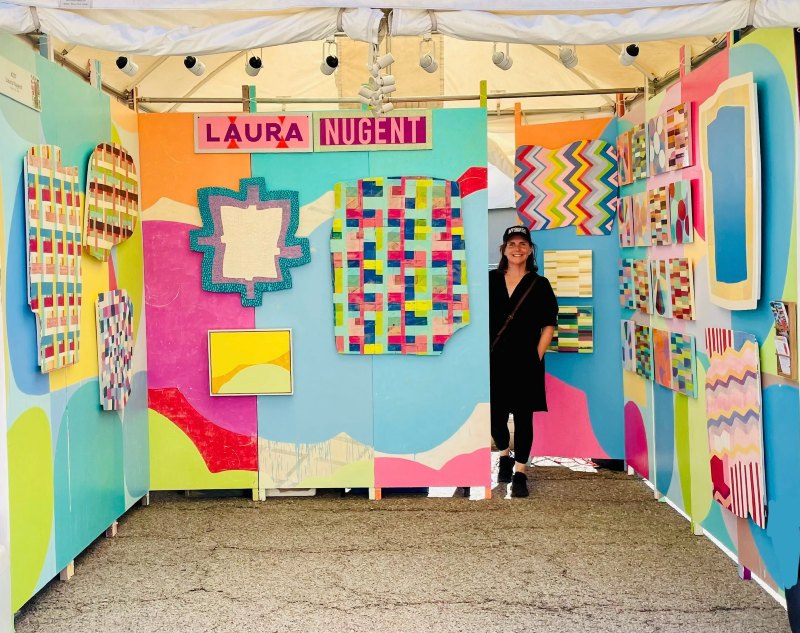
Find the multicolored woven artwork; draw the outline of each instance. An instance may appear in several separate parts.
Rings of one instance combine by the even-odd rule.
[[[695,336],[674,332],[670,332],[670,350],[672,374],[672,389],[693,398],[697,398],[696,359]]]
[[[634,217],[633,200],[633,196],[627,196],[620,199],[618,210],[618,219],[619,241],[620,247],[631,247],[635,246],[635,238]]]
[[[611,232],[618,202],[617,156],[614,146],[599,140],[581,140],[557,149],[553,149],[537,146],[519,146],[516,152],[516,164],[515,187],[517,195],[517,211],[522,221],[533,230],[551,229],[575,225],[577,235],[607,235]]]
[[[631,320],[623,320],[620,322],[621,328],[621,348],[623,369],[632,372],[636,372],[636,357],[635,334],[635,322]]]
[[[37,321],[38,361],[42,372],[48,372],[77,362],[79,358],[80,317],[82,297],[81,270],[81,214],[82,196],[78,189],[79,180],[77,167],[66,167],[61,164],[61,148],[51,145],[38,145],[30,148],[25,158],[27,255],[29,272],[28,301]]]
[[[668,260],[671,307],[671,314],[673,318],[688,320],[694,320],[694,296],[692,262],[687,258],[675,258]]]
[[[650,274],[648,260],[634,260],[633,266],[634,274],[634,280],[635,302],[636,309],[645,314],[650,314],[652,311],[650,304]]]
[[[629,130],[618,136],[616,145],[617,149],[619,176],[619,186],[633,183],[632,159],[631,152],[632,132]]]
[[[113,246],[129,238],[133,233],[139,212],[139,203],[138,180],[132,156],[119,145],[107,143],[97,145],[90,158],[86,190],[86,200],[83,229],[84,251],[102,261],[107,261]]]
[[[559,306],[558,323],[552,340],[548,349],[550,351],[568,353],[593,353],[593,308],[589,306]]]
[[[632,128],[631,147],[632,157],[631,161],[634,180],[642,179],[647,177],[647,134],[644,123]]]
[[[648,143],[648,172],[650,176],[658,175],[667,172],[667,146],[666,123],[665,117],[662,113],[650,119],[647,123]]]
[[[671,389],[672,385],[672,368],[670,350],[670,332],[653,327],[652,334],[654,377],[655,382]]]
[[[685,103],[668,110],[665,116],[666,122],[666,150],[667,170],[672,171],[688,167],[693,164],[691,148],[691,104]]]
[[[652,345],[651,328],[648,326],[635,324],[634,329],[636,363],[635,370],[638,375],[648,380],[652,380],[653,375],[652,354]]]
[[[634,242],[635,246],[651,246],[651,236],[650,217],[647,194],[644,192],[632,195],[632,200],[634,224]]]
[[[706,348],[709,358],[705,386],[708,436],[713,497],[723,506],[742,519],[751,516],[754,522],[762,528],[766,526],[766,496],[763,446],[762,405],[758,342],[753,335],[721,328],[706,328]]]
[[[99,370],[100,404],[104,410],[119,410],[124,408],[131,393],[132,359],[134,338],[133,331],[133,304],[126,290],[119,289],[99,293],[96,304],[98,361]]]
[[[666,318],[672,318],[672,305],[670,277],[671,266],[669,260],[650,260],[651,276],[650,282],[651,286],[651,305],[654,315],[660,316]]]
[[[283,290],[293,287],[290,268],[310,262],[309,239],[294,236],[299,222],[298,191],[268,191],[264,177],[240,179],[240,192],[216,186],[198,189],[198,198],[203,227],[189,231],[191,250],[203,253],[202,266],[202,286],[205,291],[240,293],[242,306],[261,306],[264,292]]]
[[[353,354],[440,354],[452,334],[469,323],[469,310],[465,242],[459,185],[454,181],[429,178],[389,178],[376,177],[335,185],[335,206],[330,243],[333,273],[334,327],[337,352]]]
[[[591,297],[593,292],[592,285],[592,250],[545,250],[543,255],[544,259],[544,275],[550,282],[555,295],[559,297]]]
[[[668,184],[668,196],[672,244],[684,244],[693,242],[694,235],[691,186],[690,181],[678,181]]]
[[[648,208],[650,224],[651,245],[655,246],[660,245],[667,245],[671,243],[671,233],[670,210],[669,204],[667,198],[667,190],[664,186],[653,190],[648,191]]]
[[[618,269],[620,304],[623,309],[628,309],[632,310],[636,309],[636,305],[634,297],[633,259],[620,259]]]
[[[291,334],[291,329],[263,330],[212,330],[208,332],[208,346],[210,395],[238,396],[245,395],[293,395],[293,372]]]

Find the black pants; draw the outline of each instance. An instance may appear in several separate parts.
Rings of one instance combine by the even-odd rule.
[[[800,633],[800,578],[794,587],[785,590],[789,620],[792,633]]]
[[[510,434],[508,424],[508,417],[510,413],[514,416],[515,439],[514,444],[515,462],[527,464],[530,455],[533,439],[533,411],[524,409],[520,410],[513,410],[498,404],[491,403],[491,434],[498,450],[503,451],[510,447]]]

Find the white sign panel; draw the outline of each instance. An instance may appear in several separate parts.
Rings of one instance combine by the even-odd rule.
[[[41,111],[41,97],[39,78],[3,57],[0,57],[0,93],[5,95],[37,111]]]

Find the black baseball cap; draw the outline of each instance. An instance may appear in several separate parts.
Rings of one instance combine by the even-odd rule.
[[[504,233],[503,238],[503,243],[515,237],[524,238],[529,244],[533,244],[529,230],[526,226],[520,225],[516,225],[507,228]]]

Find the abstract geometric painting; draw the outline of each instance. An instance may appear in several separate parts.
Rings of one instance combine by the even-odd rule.
[[[636,358],[635,335],[635,322],[631,320],[621,320],[621,343],[622,361],[623,369],[632,372],[636,372]]]
[[[619,186],[630,184],[633,182],[632,162],[631,161],[631,144],[632,136],[630,129],[617,137],[617,151],[619,170]]]
[[[38,145],[30,148],[25,158],[27,256],[28,264],[28,300],[37,322],[38,362],[43,373],[67,366],[78,361],[82,293],[81,274],[81,214],[82,197],[78,189],[78,167],[64,167],[61,162],[61,148],[51,145]]]
[[[470,321],[464,231],[459,184],[455,181],[409,177],[392,178],[372,177],[353,182],[337,183],[334,189],[335,205],[330,244],[332,262],[335,341],[337,352],[347,354],[440,354],[450,337]]]
[[[647,194],[644,192],[632,195],[633,214],[634,222],[634,244],[637,246],[651,246],[651,235],[650,218]]]
[[[758,342],[753,335],[721,328],[706,328],[706,348],[709,358],[705,385],[708,437],[713,498],[740,518],[751,516],[754,522],[762,528],[766,527],[766,496],[763,446],[762,405]]]
[[[651,305],[654,315],[660,316],[666,318],[672,318],[672,306],[670,276],[670,264],[668,260],[653,260],[650,262],[651,274]]]
[[[647,121],[648,147],[648,172],[650,176],[658,175],[667,172],[667,141],[665,117],[662,113]]]
[[[663,187],[657,189],[648,191],[648,207],[650,222],[651,243],[653,246],[660,245],[667,245],[671,243],[671,233],[670,210],[667,198],[667,189]]]
[[[545,250],[544,255],[544,275],[550,282],[556,297],[592,297],[592,250]]]
[[[577,235],[607,235],[611,232],[618,202],[617,156],[614,146],[599,140],[581,140],[557,149],[526,145],[516,148],[516,162],[515,188],[517,195],[517,212],[523,223],[533,230],[551,229],[575,225]]]
[[[650,304],[651,299],[650,294],[650,272],[647,260],[634,260],[634,279],[635,301],[636,309],[645,314],[650,314],[652,311]]]
[[[674,332],[670,332],[670,351],[672,370],[672,389],[693,398],[697,397],[695,336]]]
[[[667,111],[666,116],[666,150],[667,170],[672,171],[681,169],[692,165],[691,140],[691,108],[689,103],[683,103]]]
[[[209,374],[210,394],[234,396],[245,395],[293,395],[293,375],[291,329],[276,329],[274,330],[212,330],[208,332]]]
[[[104,410],[120,410],[124,408],[131,393],[131,385],[133,342],[133,304],[126,290],[119,289],[99,293],[96,304],[98,360],[99,371],[100,403]]]
[[[671,305],[671,316],[677,319],[694,320],[694,296],[693,285],[692,262],[687,258],[675,258],[668,260],[669,272],[669,281]]]
[[[704,185],[703,189],[710,299],[714,303],[729,310],[748,310],[756,308],[761,289],[761,171],[758,102],[752,72],[723,81],[715,93],[699,107],[699,153]]]
[[[203,253],[202,266],[202,286],[205,291],[239,293],[244,307],[262,305],[263,293],[291,288],[292,282],[289,268],[308,263],[310,259],[309,240],[294,236],[299,222],[298,191],[267,191],[265,178],[246,178],[240,180],[240,191],[217,187],[202,188],[198,190],[198,199],[203,228],[189,230],[191,250]]]
[[[589,306],[559,306],[558,323],[548,350],[556,352],[575,353],[593,353],[593,308]]]
[[[651,330],[649,326],[635,324],[634,330],[635,340],[636,366],[635,370],[638,375],[648,380],[652,380],[653,376],[652,355],[652,343]]]
[[[693,226],[691,186],[691,181],[678,181],[668,184],[668,199],[671,229],[671,238],[673,244],[684,244],[693,242],[694,231]]]
[[[107,261],[113,246],[129,238],[133,233],[139,212],[139,202],[138,181],[132,156],[120,146],[115,144],[103,143],[96,146],[91,156],[87,178],[86,201],[83,227],[84,251],[101,261]]]
[[[636,304],[634,298],[633,259],[620,259],[618,273],[619,284],[620,304],[623,309],[628,309],[632,310],[636,309]]]
[[[634,180],[642,179],[647,177],[647,132],[644,124],[640,124],[632,129],[632,159],[631,161]]]
[[[620,199],[618,207],[618,219],[619,241],[620,247],[631,247],[635,246],[634,213],[633,206],[633,196],[627,196]]]
[[[671,389],[672,385],[672,368],[670,352],[670,332],[653,327],[652,334],[654,377],[655,382]]]

